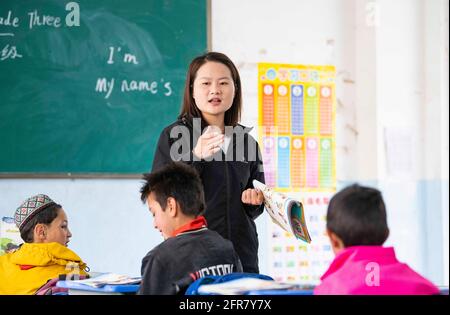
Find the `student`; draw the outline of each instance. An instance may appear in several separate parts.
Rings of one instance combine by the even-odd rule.
[[[315,288],[314,294],[359,294],[370,295],[374,294],[393,295],[438,294],[440,290],[429,281],[414,271],[407,265],[398,261],[393,248],[382,246],[389,234],[386,217],[385,205],[379,190],[355,184],[344,189],[333,197],[329,203],[327,215],[327,233],[330,239],[333,250],[336,256],[329,268],[321,278],[321,284]]]
[[[242,93],[239,73],[231,60],[224,53],[210,52],[194,59],[190,64],[186,79],[182,109],[177,121],[165,128],[161,133],[154,157],[152,172],[172,161],[182,161],[195,167],[199,172],[204,188],[206,204],[205,216],[210,228],[232,242],[241,260],[245,272],[258,273],[258,238],[254,221],[263,211],[263,194],[253,188],[252,183],[254,179],[264,183],[264,173],[258,143],[248,132],[252,129],[238,125],[241,113]]]
[[[14,216],[15,222],[19,229],[22,238],[25,242],[16,251],[0,256],[0,294],[33,294],[49,280],[58,277],[59,275],[74,274],[86,275],[86,265],[77,254],[67,248],[69,240],[72,235],[68,227],[68,220],[65,212],[62,207],[46,195],[40,194],[31,197],[24,201],[17,209]]]
[[[206,275],[222,275],[234,272],[242,272],[242,266],[231,242],[221,237],[218,233],[208,229],[206,220],[201,214],[204,209],[204,194],[200,179],[195,169],[180,162],[169,164],[158,171],[144,175],[145,183],[141,189],[141,200],[146,202],[153,217],[154,227],[160,231],[165,241],[153,249],[143,258],[141,267],[142,279],[139,294],[158,294],[162,295],[183,294],[191,282]]]

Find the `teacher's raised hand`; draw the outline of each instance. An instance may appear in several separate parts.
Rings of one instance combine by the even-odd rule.
[[[197,143],[193,151],[194,155],[200,159],[204,159],[209,157],[213,155],[219,151],[224,141],[224,135],[221,133],[219,128],[215,128],[212,126],[208,126],[203,134],[199,138]]]

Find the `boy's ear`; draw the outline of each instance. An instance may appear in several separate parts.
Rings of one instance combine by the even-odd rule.
[[[45,241],[47,232],[47,228],[46,228],[45,224],[39,223],[34,227],[34,242],[41,243]]]
[[[328,229],[326,229],[326,232],[330,240],[331,245],[334,253],[336,254],[341,250],[345,248],[345,247],[342,240],[333,232]]]
[[[178,212],[177,206],[177,202],[176,202],[175,198],[171,197],[168,197],[167,202],[166,212],[167,210],[169,214],[169,215],[173,217],[177,216]]]

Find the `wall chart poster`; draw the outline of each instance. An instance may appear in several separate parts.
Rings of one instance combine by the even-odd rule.
[[[285,282],[293,282],[306,285],[316,285],[320,282],[320,278],[327,269],[334,257],[326,232],[326,212],[329,201],[334,193],[330,192],[306,192],[289,194],[291,197],[301,201],[305,210],[305,217],[311,238],[311,243],[304,242],[297,239],[291,234],[285,231],[275,224],[268,218],[268,248],[270,254],[268,256],[268,274],[278,281]]]
[[[308,244],[298,240],[270,222],[269,241],[270,251],[269,274],[277,280],[316,285],[334,257],[325,232],[327,206],[329,200],[335,192],[336,187],[335,162],[335,66],[298,65],[261,63],[258,66],[259,138],[264,164],[266,185],[287,194],[303,203],[308,227],[311,233],[312,242]]]

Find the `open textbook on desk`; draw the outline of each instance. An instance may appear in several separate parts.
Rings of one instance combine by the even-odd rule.
[[[139,289],[139,284],[141,280],[141,277],[129,277],[129,276],[111,273],[102,273],[91,278],[80,280],[74,280],[58,281],[56,285],[57,287],[69,289],[68,290],[69,295],[102,294],[135,294]]]
[[[106,273],[95,277],[79,280],[73,280],[72,283],[75,283],[96,288],[100,288],[106,285],[122,285],[139,284],[141,281],[141,277],[132,277],[124,275],[112,273]]]
[[[271,280],[262,279],[247,277],[228,281],[222,283],[208,284],[201,285],[198,289],[198,293],[204,295],[216,294],[223,295],[257,294],[267,292],[270,290],[271,294],[289,294],[289,292],[303,292],[298,284],[291,284],[278,282]]]
[[[268,212],[273,222],[280,226],[283,229],[288,232],[293,234],[296,238],[304,241],[310,244],[311,239],[307,228],[304,213],[304,209],[302,203],[270,188],[264,184],[256,180],[253,180],[253,186],[264,194],[264,203],[266,211]]]

